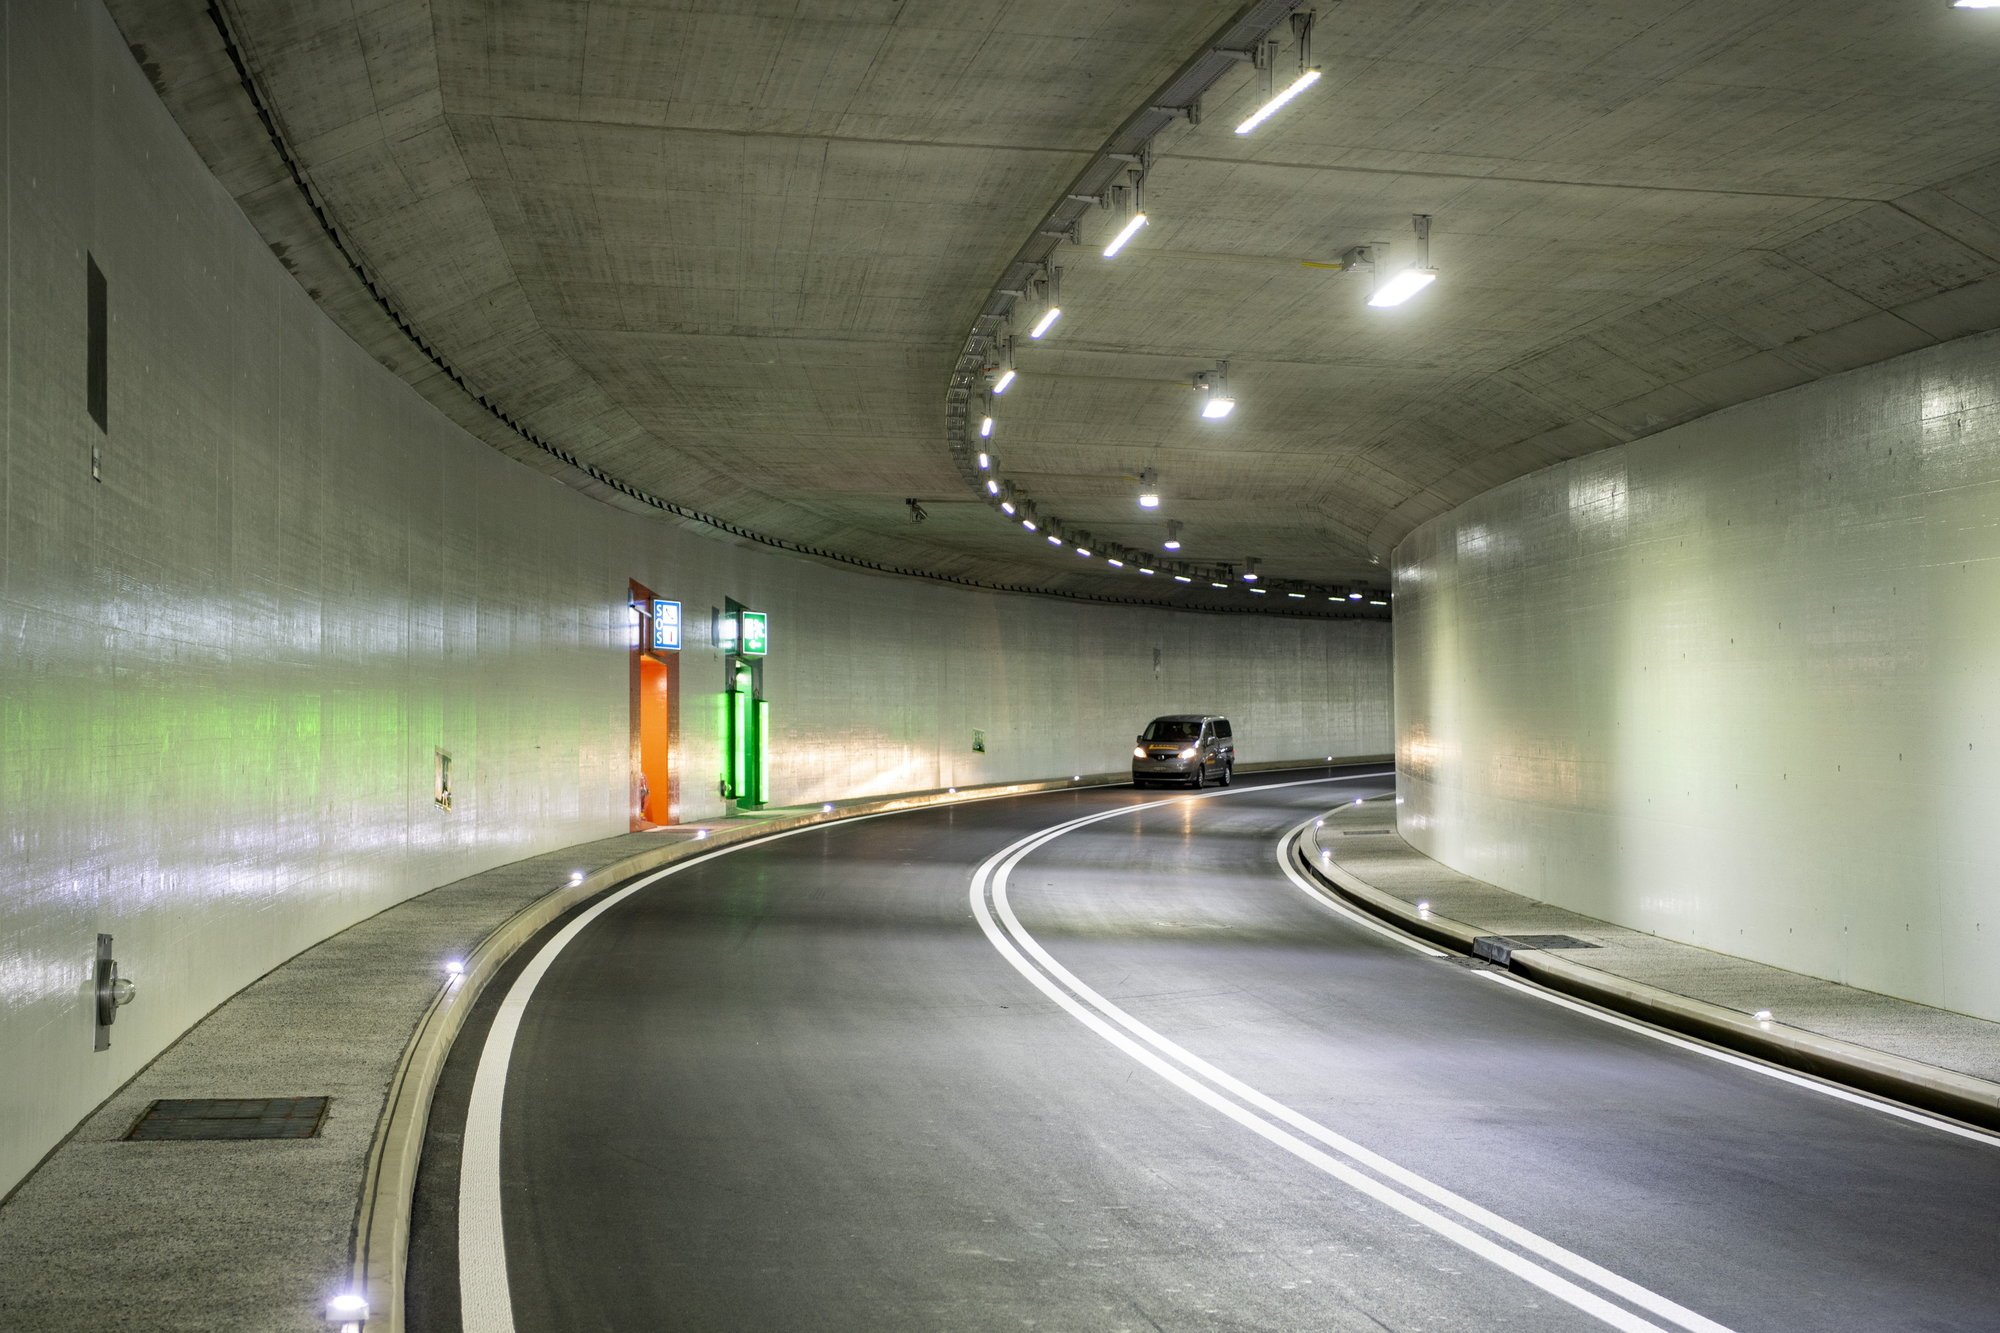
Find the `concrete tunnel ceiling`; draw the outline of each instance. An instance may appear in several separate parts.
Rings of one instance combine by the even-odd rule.
[[[996,410],[1002,468],[1041,509],[1105,542],[1156,551],[1167,517],[1183,523],[1184,558],[1208,564],[1259,557],[1267,582],[1384,588],[1388,551],[1418,523],[1502,482],[1766,394],[2000,324],[2000,17],[1926,1],[1699,0],[1683,4],[1353,0],[1312,6],[1318,84],[1248,138],[1231,131],[1263,97],[1263,75],[1234,62],[1186,119],[1154,136],[1144,198],[1152,222],[1115,261],[1099,254],[1115,215],[1084,206],[1080,245],[1058,244],[1064,318],[1044,343],[1015,326],[1021,379]],[[1013,258],[1121,125],[1236,22],[1274,23],[1280,74],[1295,63],[1284,5],[1112,0],[476,4],[459,0],[331,7],[229,0],[218,24],[201,0],[110,0],[135,55],[212,170],[331,317],[456,421],[504,451],[618,505],[655,511],[609,481],[838,557],[1040,591],[1297,612],[1308,604],[1143,579],[1029,537],[981,499],[947,444],[947,390],[970,330]],[[1391,268],[1412,260],[1411,215],[1432,214],[1433,288],[1395,311],[1367,308],[1368,277],[1321,267],[1357,243],[1389,241]],[[1189,377],[1225,358],[1239,409],[1221,423],[1199,420]],[[1156,516],[1137,509],[1135,473],[1157,467],[1166,502]],[[259,121],[260,98],[292,163]]]

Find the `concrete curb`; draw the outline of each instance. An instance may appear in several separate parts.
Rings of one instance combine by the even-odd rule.
[[[878,799],[834,803],[832,808],[724,822],[703,838],[683,840],[620,859],[542,897],[503,921],[470,952],[459,975],[447,981],[420,1017],[397,1065],[367,1158],[353,1238],[349,1289],[369,1301],[368,1328],[386,1333],[403,1333],[406,1276],[411,1210],[432,1099],[453,1044],[483,990],[512,955],[548,925],[579,904],[623,882],[683,860],[809,826],[867,816],[1023,795],[1131,784],[1129,771],[906,794]],[[1363,756],[1331,759],[1268,761],[1236,766],[1241,773],[1387,762],[1389,756]]]
[[[1295,861],[1304,873],[1340,898],[1419,938],[1457,952],[1487,957],[1512,972],[1544,986],[1634,1018],[1797,1070],[1987,1129],[2000,1130],[2000,1084],[1714,1004],[1580,963],[1560,951],[1520,948],[1486,930],[1436,914],[1367,883],[1322,854],[1319,826],[1309,826],[1294,846]]]

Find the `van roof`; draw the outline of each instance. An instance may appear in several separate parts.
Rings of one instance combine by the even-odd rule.
[[[1224,715],[1210,714],[1191,714],[1177,714],[1161,715],[1152,720],[1157,721],[1194,721],[1221,720]]]

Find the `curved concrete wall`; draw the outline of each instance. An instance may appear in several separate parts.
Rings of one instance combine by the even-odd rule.
[[[1452,867],[1516,891],[1673,938],[1891,994],[2000,1020],[2000,766],[2000,339],[1980,335],[1787,392],[1507,484],[1423,526],[1396,551],[1396,700],[1403,834]]]
[[[1388,626],[1198,616],[990,594],[845,571],[705,538],[605,508],[496,454],[460,431],[338,333],[268,251],[183,140],[96,4],[9,6],[4,23],[6,240],[4,456],[0,457],[0,1018],[0,1192],[12,1185],[74,1122],[212,1006],[301,948],[423,889],[529,854],[627,830],[629,749],[627,579],[684,602],[691,624],[681,675],[684,816],[715,817],[722,656],[707,641],[707,611],[729,595],[772,615],[773,789],[779,803],[1120,768],[1137,727],[1159,710],[1229,710],[1246,759],[1388,751]],[[107,1053],[93,1054],[88,962],[102,930],[142,987]],[[109,280],[109,431],[86,411],[86,251]],[[433,747],[453,753],[457,802],[448,813],[431,802]]]

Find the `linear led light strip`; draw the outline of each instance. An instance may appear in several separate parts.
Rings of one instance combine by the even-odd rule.
[[[1248,135],[1298,95],[1318,81],[1322,72],[1316,68],[1304,72],[1290,85],[1275,95],[1236,127],[1235,133],[1240,136]]]

